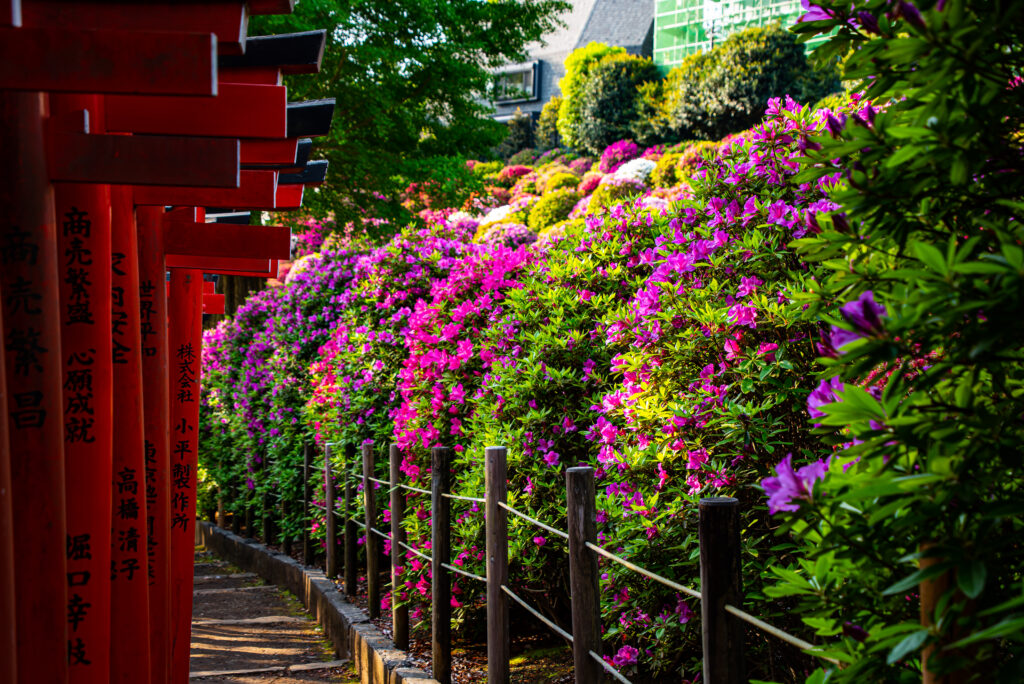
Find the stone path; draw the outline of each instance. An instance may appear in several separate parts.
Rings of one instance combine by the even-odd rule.
[[[297,600],[285,591],[264,583],[255,574],[242,572],[207,552],[197,549],[196,557],[190,666],[191,680],[199,682],[234,684],[322,682],[358,683],[347,660],[337,660],[312,619]]]

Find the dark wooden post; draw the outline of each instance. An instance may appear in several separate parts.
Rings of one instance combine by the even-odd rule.
[[[433,447],[432,452],[432,640],[432,669],[434,677],[442,684],[451,684],[451,590],[450,571],[441,564],[450,564],[450,500],[442,495],[450,493],[451,483],[451,449],[446,447]]]
[[[254,539],[256,536],[254,528],[254,520],[253,501],[251,497],[246,505],[245,516],[245,534],[247,538]]]
[[[269,489],[263,493],[261,498],[262,510],[262,533],[264,544],[272,544],[275,533],[275,527],[273,518],[274,510],[271,500],[271,495]]]
[[[566,470],[567,514],[568,519],[570,583],[572,602],[572,627],[575,680],[576,684],[589,684],[601,680],[603,667],[590,655],[590,651],[601,655],[601,625],[599,571],[596,553],[586,547],[587,541],[596,545],[596,504],[594,470],[590,467],[573,467]]]
[[[325,502],[326,551],[325,558],[325,571],[328,578],[333,579],[337,577],[336,548],[337,544],[336,525],[336,518],[334,509],[335,495],[331,464],[331,444],[326,444],[324,450],[324,466]]]
[[[242,531],[243,516],[236,511],[232,511],[231,516],[231,529],[233,534],[240,535]],[[244,490],[242,487],[237,490],[237,497],[236,501],[242,499]],[[234,488],[231,489],[235,492]]]
[[[281,511],[282,527],[287,526],[291,510],[290,502],[287,496],[281,496]],[[282,541],[283,550],[285,554],[291,556],[293,549],[293,536],[290,534],[283,534]]]
[[[356,525],[353,519],[354,511],[353,503],[354,497],[354,490],[351,469],[355,459],[355,445],[345,444],[345,461],[343,466],[345,498],[344,502],[345,536],[344,541],[345,565],[345,591],[347,595],[352,596],[356,595],[357,575],[356,560],[357,556],[356,539]]]
[[[487,606],[487,660],[488,668],[487,681],[491,684],[508,684],[510,677],[510,645],[508,600],[501,587],[508,583],[508,541],[507,512],[498,504],[507,502],[507,448],[494,446],[485,449],[485,491]]]
[[[227,517],[224,505],[223,495],[222,491],[218,488],[218,496],[216,502],[216,512],[214,521],[217,526],[223,529],[227,529]]]
[[[406,543],[406,534],[402,524],[405,512],[405,498],[399,488],[400,470],[402,455],[397,445],[391,444],[389,450],[389,469],[391,533],[392,542],[390,555],[391,563],[392,611],[393,636],[396,647],[404,651],[409,649],[409,626],[408,607],[400,602],[400,586],[397,569],[402,565],[403,550],[400,544]]]
[[[703,663],[703,676],[705,684],[740,684],[746,681],[743,648],[743,627],[739,620],[725,611],[726,603],[741,608],[743,600],[741,573],[739,529],[739,501],[730,497],[712,497],[699,500],[699,530]]]
[[[380,618],[380,590],[378,538],[371,530],[377,526],[377,512],[376,507],[375,484],[369,478],[374,477],[374,467],[372,445],[363,443],[362,450],[365,538],[368,611],[370,618]]]
[[[309,566],[312,562],[312,551],[310,539],[310,502],[311,504],[309,471],[312,460],[312,446],[308,443],[304,445],[303,452],[302,484],[303,486],[303,505],[300,517],[303,526],[302,539],[303,563]]]

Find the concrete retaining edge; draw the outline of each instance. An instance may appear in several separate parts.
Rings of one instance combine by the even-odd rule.
[[[406,653],[401,651],[374,626],[363,611],[349,603],[322,571],[305,567],[290,557],[272,550],[254,540],[242,538],[207,521],[199,521],[197,527],[201,542],[208,548],[238,567],[255,573],[268,582],[286,588],[298,598],[322,627],[327,638],[331,641],[338,656],[351,658],[363,684],[439,684],[423,671],[410,665]]]

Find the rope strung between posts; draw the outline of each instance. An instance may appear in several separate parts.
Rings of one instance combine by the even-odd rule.
[[[390,538],[390,534],[386,534],[376,529],[371,527],[370,531],[385,539],[390,541],[391,537]]]
[[[441,563],[441,566],[451,571],[471,579],[486,583],[487,579],[486,578],[461,569],[453,566],[447,563]]]
[[[508,588],[506,585],[501,585],[502,591],[526,609],[537,618],[569,642],[573,643],[573,636],[561,628],[536,610]]]
[[[367,479],[372,482],[377,483],[390,488],[390,482],[379,479],[372,477],[368,477]]]
[[[723,609],[727,612],[745,621],[761,630],[814,655],[836,665],[840,665],[839,661],[820,654],[815,652],[816,646],[799,638],[789,634],[727,603]]]
[[[399,541],[398,545],[404,549],[422,558],[431,563],[433,562],[432,557],[428,556],[406,544]]]
[[[605,671],[624,684],[632,684],[632,682],[626,678],[596,653],[593,650],[587,651],[591,657],[601,664]]]
[[[671,588],[695,598],[701,599],[701,592],[697,591],[656,574],[632,563],[608,551],[589,542],[585,542],[586,547],[607,558],[616,562],[633,571],[646,576]]]
[[[449,499],[465,501],[478,503],[485,504],[486,502],[485,498],[471,497],[458,495],[446,493],[442,493],[441,496]]]
[[[399,487],[407,490],[419,493],[428,495],[432,495],[431,491],[415,487],[409,485],[399,484]]]
[[[365,529],[366,527],[365,523],[362,522],[358,520],[357,520],[354,516],[347,519],[360,527],[361,527]]]
[[[509,506],[504,502],[499,501],[498,505],[509,512],[522,518],[547,531],[567,540],[569,537],[567,533],[556,529],[545,524]]]

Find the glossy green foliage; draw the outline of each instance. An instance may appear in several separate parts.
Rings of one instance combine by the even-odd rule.
[[[613,54],[603,58],[589,71],[581,94],[580,121],[576,146],[592,154],[599,154],[612,143],[630,136],[632,126],[638,115],[639,87],[645,83],[657,81],[659,77],[657,69],[649,58],[623,54]]]
[[[559,87],[562,97],[558,112],[557,129],[564,144],[574,148],[580,147],[579,129],[583,122],[582,109],[584,103],[583,92],[590,71],[607,55],[626,54],[622,47],[610,47],[602,43],[591,42],[571,53],[565,62],[565,75],[559,82]]]
[[[850,117],[836,116],[827,124],[833,135],[819,137],[820,150],[810,149],[805,180],[843,168],[844,181],[831,195],[843,208],[796,246],[804,259],[813,262],[814,283],[800,297],[809,318],[826,321],[855,338],[823,363],[822,378],[839,377],[847,386],[819,419],[825,439],[853,444],[838,454],[828,475],[788,524],[803,542],[800,562],[777,572],[776,595],[798,596],[806,622],[828,637],[844,667],[831,673],[830,681],[921,681],[922,649],[933,649],[926,668],[936,674],[957,672],[957,681],[1018,682],[1024,677],[1024,571],[1024,450],[1024,228],[1024,158],[1021,153],[1024,7],[1019,3],[953,0],[940,5],[900,3],[898,11],[877,2],[857,4],[854,17],[847,2],[824,3],[798,31],[835,33],[819,50],[823,58],[845,54],[843,80],[855,81],[872,103]],[[879,323],[868,326],[834,309],[868,291],[884,310]],[[936,579],[949,587],[921,622],[917,598],[922,582]]]
[[[831,72],[818,73],[809,65],[802,46],[798,44],[794,36],[777,25],[747,29],[732,35],[708,52],[695,54],[669,72],[664,83],[663,125],[666,137],[674,140],[685,139],[715,140],[755,124],[762,116],[768,98],[789,95],[799,102],[813,102],[838,86]]]
[[[562,144],[557,125],[559,109],[562,101],[562,96],[553,96],[543,107],[537,122],[535,133],[536,144],[539,149],[548,150],[556,148]]]
[[[420,180],[407,168],[408,161],[450,155],[479,155],[503,140],[505,128],[491,119],[488,106],[476,96],[487,89],[493,68],[524,59],[523,47],[554,29],[570,4],[561,0],[482,2],[471,0],[302,0],[291,15],[252,18],[249,32],[256,35],[327,29],[327,41],[322,70],[319,74],[286,76],[290,101],[335,97],[337,102],[330,136],[316,140],[315,154],[331,160],[328,181],[317,193],[307,193],[305,205],[319,217],[334,211],[339,225],[362,219],[370,208],[375,218],[407,218],[397,195],[411,180]]]

